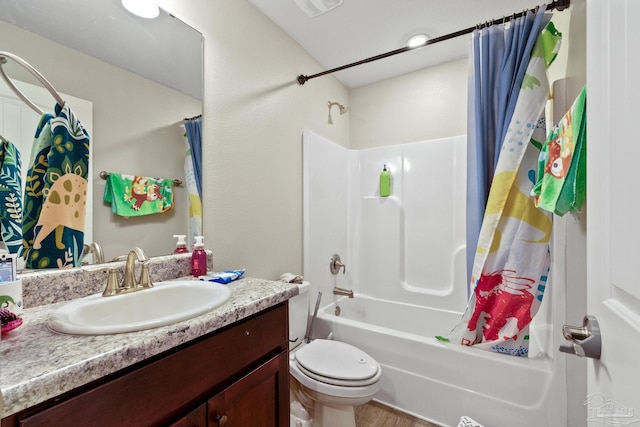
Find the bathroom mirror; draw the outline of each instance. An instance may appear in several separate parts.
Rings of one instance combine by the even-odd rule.
[[[113,215],[110,206],[102,201],[106,181],[99,176],[101,171],[184,180],[184,164],[187,145],[182,124],[184,119],[201,114],[203,89],[202,34],[161,9],[158,18],[148,19],[132,15],[122,7],[120,0],[94,0],[87,2],[68,0],[5,0],[0,10],[0,50],[11,52],[26,60],[48,79],[59,92],[88,101],[93,104],[91,145],[93,202],[86,212],[93,217],[92,239],[100,244],[107,260],[125,254],[136,245],[143,248],[149,257],[172,253],[175,243],[172,234],[188,234],[188,197],[185,185],[174,187],[174,208],[166,213],[126,218]],[[17,65],[9,63],[5,68],[12,79],[32,84],[39,83]],[[29,152],[22,154],[24,168],[28,167]],[[55,102],[51,99],[51,111]]]

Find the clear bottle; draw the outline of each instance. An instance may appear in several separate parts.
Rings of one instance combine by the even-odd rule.
[[[187,235],[173,235],[173,237],[178,239],[176,245],[176,246],[173,252],[175,254],[181,253],[185,253],[189,252],[185,239]]]
[[[207,256],[204,247],[203,240],[203,236],[195,236],[195,240],[194,249],[192,253],[192,275],[196,277],[206,275],[207,271]]]

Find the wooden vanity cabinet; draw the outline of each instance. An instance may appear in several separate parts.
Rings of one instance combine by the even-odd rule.
[[[74,426],[169,426],[285,427],[289,425],[289,393],[287,301],[279,305],[187,344],[157,356],[152,360],[141,362],[124,371],[3,419],[1,427]]]

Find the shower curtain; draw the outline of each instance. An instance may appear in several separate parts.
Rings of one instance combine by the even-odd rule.
[[[522,82],[513,114],[502,142],[479,237],[470,282],[474,287],[467,308],[459,324],[446,336],[439,336],[440,340],[518,356],[526,356],[528,352],[528,327],[542,300],[550,265],[549,242],[551,234],[551,215],[538,209],[529,195],[536,180],[537,161],[540,149],[545,138],[544,107],[550,93],[546,70],[556,56],[560,43],[561,35],[550,22],[537,38]]]
[[[513,21],[507,29],[501,25],[494,25],[473,32],[470,48],[470,74],[468,92],[468,138],[467,163],[468,167],[467,182],[467,248],[476,248],[488,196],[501,147],[511,119],[534,44],[543,27],[544,12],[546,7],[542,6],[536,14],[530,13]],[[467,254],[467,279],[471,277],[474,255],[474,251],[470,250]]]
[[[189,197],[189,229],[188,234],[190,243],[195,241],[195,236],[199,236],[203,234],[202,225],[202,200],[201,196],[202,192],[201,173],[202,166],[201,117],[197,117],[191,119],[185,120],[184,124],[186,133],[185,134],[189,148],[186,153],[184,166],[186,185]]]

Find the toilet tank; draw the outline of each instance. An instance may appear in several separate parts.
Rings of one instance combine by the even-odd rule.
[[[298,284],[299,291],[299,295],[296,296],[289,299],[289,341],[290,339],[289,349],[291,350],[303,342],[306,331],[309,314],[309,298],[310,282],[304,281],[300,284]]]

